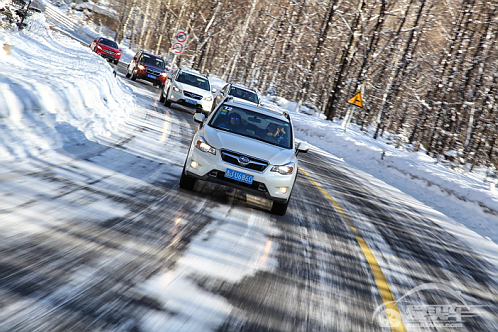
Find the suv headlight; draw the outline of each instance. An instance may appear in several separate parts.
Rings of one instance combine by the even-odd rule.
[[[212,101],[213,99],[212,95],[211,96],[207,96],[203,98],[207,101]]]
[[[296,165],[292,162],[285,165],[276,165],[272,167],[271,171],[273,172],[277,172],[284,175],[288,175],[293,173],[295,166]]]
[[[196,141],[195,145],[199,150],[210,153],[214,155],[216,155],[216,149],[208,144],[205,139],[201,136],[199,136]]]
[[[138,69],[142,70],[146,69],[144,68],[146,67],[140,64],[139,66],[138,64]]]
[[[182,90],[179,88],[175,86],[172,87],[173,90],[178,92],[181,93],[182,93]]]

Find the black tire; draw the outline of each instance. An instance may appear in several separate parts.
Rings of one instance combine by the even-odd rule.
[[[118,60],[114,60],[114,64],[118,65],[119,61]]]
[[[164,102],[164,106],[169,107],[171,106],[171,101],[169,101],[167,96],[169,95],[169,88],[168,90],[165,97]]]
[[[131,79],[132,81],[136,81],[137,77],[135,71],[136,70],[133,70],[131,75]]]
[[[165,99],[164,94],[163,95],[164,90],[161,90],[159,101],[160,103],[164,103]]]
[[[129,73],[128,68],[127,68],[125,76],[127,77],[125,78],[130,78],[131,75]]]
[[[285,203],[282,203],[274,201],[271,209],[271,213],[276,215],[283,216],[287,213],[286,212],[288,205],[290,201],[290,197]]]
[[[193,190],[195,184],[197,179],[193,177],[189,176],[185,174],[185,164],[184,166],[181,175],[180,181],[179,184],[180,188],[182,188],[188,190]]]

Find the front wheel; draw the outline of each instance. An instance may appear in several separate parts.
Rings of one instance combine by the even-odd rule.
[[[125,73],[126,78],[130,78],[131,74],[130,76],[129,69],[129,67],[127,67],[126,74]]]
[[[193,190],[196,180],[196,178],[189,176],[185,174],[185,165],[184,165],[181,176],[179,184],[180,188],[182,188],[188,190]]]
[[[133,70],[131,75],[131,79],[132,81],[136,81],[137,77],[135,71],[136,70]]]
[[[159,101],[160,103],[164,103],[165,99],[164,94],[164,90],[161,90]]]
[[[171,101],[168,100],[169,90],[169,88],[164,99],[164,104],[166,107],[170,107],[171,105]]]
[[[274,201],[271,209],[271,213],[276,215],[283,216],[287,213],[286,212],[290,199],[283,203],[282,203]]]

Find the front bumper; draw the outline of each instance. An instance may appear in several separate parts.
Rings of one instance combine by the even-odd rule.
[[[171,87],[168,97],[169,100],[176,103],[201,110],[205,113],[209,113],[211,110],[213,104],[213,100],[209,101],[205,99],[204,98],[199,100],[191,98],[184,96],[183,92],[174,91]],[[187,101],[188,100],[195,100],[196,104],[195,105]]]
[[[186,174],[201,180],[222,184],[257,196],[264,197],[271,200],[283,203],[287,202],[290,197],[297,174],[297,166],[293,174],[289,175],[284,175],[270,171],[272,165],[270,165],[262,172],[257,172],[232,164],[227,163],[222,160],[218,149],[216,155],[200,151],[199,149],[192,145],[187,157],[185,169]],[[227,168],[239,171],[253,176],[253,183],[249,184],[226,178],[225,173]],[[288,187],[287,193],[283,194],[280,191],[280,187]],[[190,165],[194,159],[199,165],[195,168]]]
[[[97,54],[98,54],[102,57],[109,60],[118,61],[120,60],[120,56],[110,54],[102,52],[97,52]]]
[[[165,82],[167,77],[159,75],[157,75],[149,74],[147,71],[143,70],[137,70],[136,74],[136,78],[139,79],[143,80],[156,84],[164,85]]]

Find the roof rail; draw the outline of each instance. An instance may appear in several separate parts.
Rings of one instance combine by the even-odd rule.
[[[285,110],[282,111],[274,109],[269,108],[264,106],[259,106],[258,104],[259,107],[277,114],[283,115],[288,119],[290,120],[290,116],[288,112]]]
[[[271,112],[276,113],[280,115],[284,115],[286,118],[290,120],[290,116],[287,110],[280,111],[280,110],[273,109],[263,106],[263,104],[261,103],[257,105],[258,107]],[[234,98],[233,96],[229,95],[225,97],[224,102],[228,101],[232,101]]]

